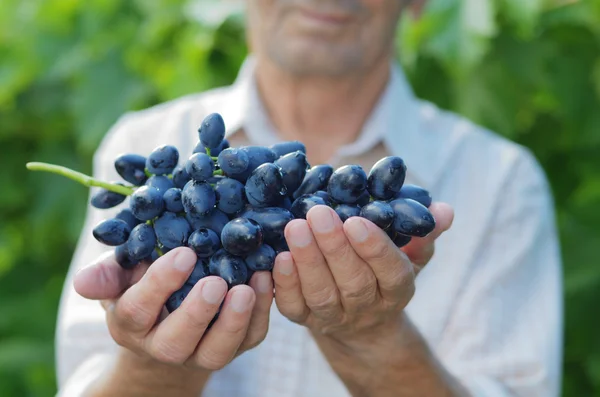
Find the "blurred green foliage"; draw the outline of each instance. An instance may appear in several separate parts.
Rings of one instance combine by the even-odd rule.
[[[55,394],[53,343],[56,312],[62,285],[85,213],[87,190],[65,179],[25,172],[24,163],[29,160],[48,161],[90,172],[92,154],[105,132],[121,113],[231,82],[247,51],[243,37],[243,15],[227,2],[171,0],[137,1],[104,0],[3,0],[0,4],[0,280],[0,396],[47,396]],[[555,194],[564,256],[566,288],[566,332],[564,396],[600,396],[600,323],[595,318],[600,300],[600,264],[596,263],[600,239],[600,69],[600,3],[596,1],[496,0],[430,0],[421,18],[405,15],[398,34],[398,52],[418,95],[463,115],[533,149],[548,174]]]

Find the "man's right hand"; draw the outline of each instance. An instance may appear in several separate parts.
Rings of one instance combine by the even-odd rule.
[[[79,271],[74,278],[75,290],[85,298],[99,300],[106,311],[108,328],[115,342],[140,357],[139,363],[155,363],[188,371],[193,369],[216,370],[223,367],[239,354],[258,345],[265,338],[268,328],[270,307],[273,299],[273,284],[270,272],[257,272],[253,276],[249,285],[237,285],[227,292],[227,284],[223,279],[213,276],[206,277],[198,282],[178,309],[169,314],[164,306],[169,296],[184,285],[196,262],[196,255],[189,248],[177,248],[158,259],[151,266],[141,263],[132,270],[125,270],[118,265],[113,256],[102,257],[95,263]],[[224,301],[219,317],[209,330],[206,329]]]

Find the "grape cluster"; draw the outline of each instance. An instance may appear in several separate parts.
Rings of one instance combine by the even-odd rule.
[[[311,167],[307,162],[305,145],[297,141],[278,143],[269,147],[253,146],[231,148],[225,137],[225,125],[221,115],[214,113],[205,118],[199,129],[199,141],[191,156],[181,166],[178,149],[169,145],[157,147],[146,157],[135,154],[120,155],[115,161],[115,169],[132,190],[128,208],[120,211],[115,218],[104,220],[93,229],[93,236],[103,244],[114,246],[116,259],[121,266],[128,269],[143,261],[152,262],[170,250],[183,246],[191,248],[197,255],[197,263],[185,285],[168,299],[167,308],[171,312],[179,306],[194,284],[204,277],[214,275],[223,278],[230,287],[248,282],[254,271],[272,271],[277,253],[289,250],[284,237],[284,228],[294,218],[305,218],[308,211],[316,205],[325,205],[334,209],[343,221],[355,216],[366,218],[385,231],[398,248],[408,244],[412,237],[424,237],[434,229],[436,221],[428,209],[433,199],[425,189],[412,185],[405,185],[406,165],[400,157],[391,156],[379,160],[367,174],[359,165],[348,165],[335,169],[325,164]],[[105,188],[96,193],[91,200],[92,206],[103,209],[111,208],[124,202],[127,196]]]

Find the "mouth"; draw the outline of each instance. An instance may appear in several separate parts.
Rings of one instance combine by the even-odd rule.
[[[300,8],[299,10],[302,16],[306,18],[312,22],[319,25],[336,26],[344,25],[352,20],[352,16],[348,13],[334,12],[329,12],[317,11],[312,9],[306,8]]]

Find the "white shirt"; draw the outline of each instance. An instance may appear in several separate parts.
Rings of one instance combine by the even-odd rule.
[[[559,252],[551,196],[544,174],[529,151],[461,118],[415,98],[401,70],[393,64],[389,83],[357,141],[339,150],[337,160],[364,155],[382,142],[391,154],[403,157],[409,168],[408,181],[428,188],[436,200],[448,202],[456,209],[454,226],[437,241],[435,256],[418,277],[416,293],[406,310],[439,361],[477,397],[531,396],[550,397],[559,395],[562,351],[562,284]],[[112,163],[118,154],[127,152],[147,154],[156,146],[167,143],[177,145],[183,159],[190,155],[198,139],[196,130],[207,113],[217,112],[223,115],[230,134],[242,128],[252,144],[269,145],[278,140],[259,99],[253,76],[255,61],[249,57],[233,86],[185,97],[142,111],[127,114],[120,119],[104,139],[94,158],[95,176],[105,180],[119,180]],[[306,329],[290,322],[273,306],[269,334],[260,346],[244,354],[210,378],[203,395],[209,397],[241,396],[340,397],[350,396],[322,355]],[[84,299],[73,290],[72,281],[74,273],[108,249],[93,239],[91,229],[98,221],[114,215],[117,210],[90,209],[63,291],[57,329],[57,357],[59,396],[77,396],[97,376],[117,347],[107,331],[104,311],[98,303]]]

